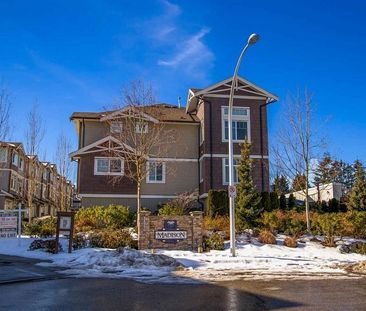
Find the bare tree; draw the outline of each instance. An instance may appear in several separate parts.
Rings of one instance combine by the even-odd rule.
[[[0,141],[5,141],[9,139],[10,133],[10,117],[11,103],[10,94],[4,86],[0,86]]]
[[[35,214],[35,208],[34,204],[35,202],[35,198],[39,197],[40,193],[39,194],[40,186],[40,181],[42,172],[40,170],[39,166],[39,162],[36,155],[32,155],[28,156],[27,173],[27,203],[29,211],[29,221],[30,223]]]
[[[32,107],[27,116],[27,127],[25,135],[26,139],[26,149],[27,153],[31,155],[35,155],[39,153],[41,143],[44,137],[45,133],[45,129],[44,122],[38,110],[38,106],[35,102]]]
[[[59,205],[60,210],[68,210],[69,206],[68,191],[68,179],[70,179],[72,166],[71,165],[71,160],[69,155],[71,151],[72,146],[71,145],[70,139],[66,136],[64,132],[60,132],[60,133],[57,139],[57,144],[55,156],[55,162],[58,169],[59,175],[60,173],[59,180],[59,185],[57,189],[57,201]]]
[[[145,85],[143,81],[139,80],[131,83],[123,89],[123,94],[121,102],[114,111],[106,114],[102,121],[107,121],[110,126],[110,135],[114,138],[116,143],[109,148],[109,153],[118,159],[111,164],[111,169],[116,171],[120,170],[121,163],[124,163],[125,168],[124,175],[136,183],[137,203],[137,213],[141,212],[141,186],[149,171],[147,163],[151,158],[154,162],[154,165],[160,170],[164,167],[166,170],[163,157],[166,156],[168,150],[176,140],[176,135],[175,131],[166,127],[165,124],[159,121],[161,110],[155,105],[155,98],[153,89],[151,85]],[[124,176],[115,176],[112,180],[117,181]]]
[[[72,166],[71,165],[71,160],[69,154],[70,154],[72,150],[71,142],[68,136],[66,136],[64,132],[60,132],[60,133],[57,139],[57,143],[55,157],[54,156],[57,167],[60,174],[61,175],[67,179],[70,179]]]
[[[289,95],[285,103],[285,110],[282,116],[283,120],[282,126],[279,130],[277,136],[276,145],[272,150],[276,164],[280,170],[282,174],[292,181],[299,180],[306,186],[301,188],[305,198],[305,205],[307,225],[307,230],[310,231],[309,198],[309,190],[310,178],[312,170],[312,161],[315,157],[319,149],[324,144],[322,138],[321,140],[312,122],[313,118],[313,108],[312,97],[306,89],[303,96],[297,95]],[[296,176],[304,176],[303,179],[296,178]]]

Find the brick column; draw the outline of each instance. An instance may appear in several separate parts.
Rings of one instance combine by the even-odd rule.
[[[197,251],[199,246],[202,246],[203,240],[203,234],[202,230],[203,224],[203,212],[199,211],[194,211],[190,213],[190,214],[192,218],[193,225],[192,227],[193,233],[192,231],[193,238],[193,242],[192,249]]]
[[[149,245],[149,241],[150,237],[149,235],[150,231],[150,219],[149,217],[151,213],[150,211],[141,211],[139,214],[137,228],[138,226],[138,236],[139,234],[138,241],[138,249],[147,249]]]

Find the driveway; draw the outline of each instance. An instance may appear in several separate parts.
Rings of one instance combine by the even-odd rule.
[[[366,310],[366,278],[340,279],[306,280],[290,280],[282,281],[278,280],[262,281],[242,280],[223,282],[212,284],[205,283],[199,284],[146,284],[124,279],[66,278],[52,269],[34,265],[39,261],[0,255],[0,291],[1,295],[0,304],[0,310]]]
[[[39,260],[14,256],[0,255],[0,284],[6,284],[10,283],[37,280],[41,280],[52,279],[64,277],[60,274],[56,272],[61,269],[59,269],[37,266],[36,264],[42,262]]]

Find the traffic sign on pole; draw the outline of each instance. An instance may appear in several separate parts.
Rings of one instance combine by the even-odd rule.
[[[235,198],[237,194],[236,187],[235,185],[229,185],[228,188],[229,197],[234,198]]]

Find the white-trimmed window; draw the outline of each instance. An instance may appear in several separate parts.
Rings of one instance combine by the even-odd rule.
[[[95,158],[94,167],[94,175],[123,175],[124,169],[124,164],[122,160],[118,158],[98,157]]]
[[[22,170],[23,172],[24,168],[24,159],[21,157],[19,157],[19,166],[20,170]]]
[[[12,158],[12,163],[14,166],[18,166],[19,157],[18,153],[14,151]]]
[[[8,149],[4,147],[1,147],[0,150],[0,162],[5,163],[7,162]]]
[[[228,158],[224,158],[222,159],[222,163],[223,173],[222,171],[223,179],[223,185],[228,185],[229,183],[229,160]],[[238,177],[238,173],[239,159],[233,159],[234,171],[233,169],[234,173],[233,179],[234,177],[234,183],[238,183],[239,182]]]
[[[164,162],[158,162],[148,161],[147,164],[147,178],[146,182],[149,183],[165,183],[165,179],[166,165]]]
[[[10,187],[10,188],[12,191],[16,191],[17,189],[17,178],[13,173],[11,176]]]
[[[136,125],[136,129],[135,127],[136,133],[137,133],[141,134],[149,132],[148,131],[148,124],[145,122],[138,122]]]
[[[250,141],[250,109],[245,107],[233,107],[232,114],[232,128],[233,132],[232,134],[232,138],[234,142],[243,142],[246,140]],[[228,114],[229,110],[228,107],[222,107],[222,141],[228,141],[228,137],[229,133],[228,129],[229,127],[228,118]]]
[[[121,133],[123,129],[123,125],[122,122],[118,121],[113,121],[112,123],[111,121],[110,128],[110,132],[113,133]]]

